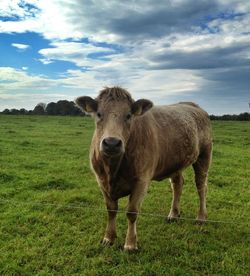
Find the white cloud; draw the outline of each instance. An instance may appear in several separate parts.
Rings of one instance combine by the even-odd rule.
[[[16,48],[21,50],[25,50],[30,47],[29,45],[25,44],[16,43],[12,43],[11,45]]]
[[[162,98],[175,94],[186,92],[194,92],[198,91],[202,83],[202,78],[193,71],[187,70],[178,70],[170,71],[166,70],[158,71],[152,70],[148,70],[142,73],[138,78],[133,80],[130,84],[132,89],[136,92],[137,97],[144,97],[146,96],[154,100],[159,103]]]
[[[23,99],[30,100],[28,99],[32,96],[31,95],[30,93],[13,93],[15,94],[0,93],[0,99],[5,100],[25,100]],[[37,103],[38,99],[39,99],[43,98],[45,102],[49,101],[51,97],[52,98],[58,98],[62,99],[68,96],[64,94],[56,94],[52,93],[46,94],[38,94],[40,93],[32,95],[33,100]]]
[[[72,90],[68,93],[81,89],[83,94],[87,90],[92,92],[96,91],[101,87],[106,85],[106,81],[96,79],[96,75],[95,72],[83,72],[79,70],[69,70],[59,78],[57,79],[48,78],[43,76],[31,75],[25,70],[21,70],[10,67],[0,67],[0,89],[1,93],[6,94],[14,92],[21,95],[25,92],[29,91],[34,95],[41,92],[46,94],[50,91],[59,91],[66,88]]]
[[[53,61],[46,58],[42,58],[38,60],[45,65],[52,63],[53,63]]]
[[[147,70],[135,71],[127,70],[115,71],[113,67],[108,70],[100,71],[82,72],[79,70],[68,70],[68,76],[61,80],[64,86],[75,88],[82,88],[82,94],[86,93],[90,95],[95,96],[100,89],[105,86],[112,86],[116,85],[125,87],[130,91],[135,98],[147,97],[152,99],[159,104],[162,98],[172,94],[187,92],[191,91],[192,92],[198,91],[203,82],[202,77],[190,70],[178,70],[172,71],[164,70],[160,71],[152,70]],[[116,78],[112,78],[112,74],[116,76]]]
[[[48,0],[24,0],[11,0],[13,1],[5,0],[1,0],[0,4],[1,14],[3,16],[13,18],[18,18],[21,20],[15,21],[10,20],[0,21],[0,32],[9,33],[23,33],[29,31],[36,32],[42,34],[45,38],[50,39],[60,39],[73,38],[78,39],[83,37],[83,32],[80,32],[74,28],[74,24],[70,24],[68,21],[68,18],[65,12],[69,9],[67,4],[67,9],[65,9],[66,1],[56,0],[52,1]],[[27,4],[33,5],[33,8],[28,8]]]
[[[35,18],[25,18],[24,20],[18,21],[0,21],[0,32],[3,33],[24,33],[30,31],[41,33],[39,30],[41,30],[41,22],[37,21],[37,19]]]
[[[59,79],[51,79],[40,76],[31,76],[25,71],[19,70],[9,67],[0,67],[0,90],[6,95],[12,91],[19,91],[19,95],[23,95],[23,91],[31,91],[34,95],[40,92],[46,93],[52,89],[55,91],[57,88],[62,87],[73,90],[77,95],[86,93],[94,96],[102,87],[107,86],[120,85],[128,88],[137,98],[145,96],[150,92],[152,92],[151,97],[159,100],[163,95],[169,95],[186,91],[197,91],[202,80],[200,77],[193,72],[179,70],[174,72],[166,71],[143,70],[140,72],[136,71],[126,70],[122,67],[118,70],[115,70],[115,66],[108,69],[96,71],[84,72],[80,70],[69,70]],[[117,76],[114,78],[111,76],[113,75]]]
[[[95,65],[104,63],[102,61],[95,59],[89,57],[89,55],[94,54],[113,54],[114,50],[111,48],[96,46],[92,44],[87,43],[73,42],[64,42],[60,41],[60,42],[51,42],[51,48],[45,48],[38,51],[44,58],[40,59],[41,63],[48,64],[56,60],[60,60],[72,62],[80,67],[86,67]]]
[[[222,18],[215,19],[208,23],[208,28],[209,26],[210,31],[220,32],[220,33],[229,35],[234,36],[239,36],[245,33],[250,31],[250,15],[248,12],[247,14],[235,16],[233,19],[227,20],[226,20]],[[250,11],[250,7],[249,5],[249,9]]]
[[[198,34],[180,35],[176,35],[175,39],[172,44],[168,48],[175,51],[192,52],[203,50],[204,51],[218,47],[222,48],[226,48],[231,46],[235,44],[236,43],[246,43],[250,42],[250,37],[247,37],[243,35],[238,34],[237,36],[229,34],[223,33],[219,33],[214,35],[208,34]],[[161,50],[160,46],[159,48],[159,52]]]
[[[36,76],[30,75],[24,70],[20,70],[10,67],[0,67],[0,89],[3,91],[19,90],[28,89],[44,90],[57,85],[57,81],[52,79],[50,79],[40,76]]]
[[[19,5],[21,1],[17,0],[10,0],[12,1],[6,0],[1,0],[0,4],[1,16],[8,17],[23,17],[27,14],[25,10]]]

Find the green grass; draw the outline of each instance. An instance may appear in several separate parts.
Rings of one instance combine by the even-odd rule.
[[[209,179],[208,205],[209,219],[235,222],[234,224],[208,223],[204,226],[197,226],[193,222],[183,221],[167,225],[162,217],[140,216],[138,221],[139,251],[131,254],[122,250],[126,232],[127,223],[125,214],[118,214],[118,238],[113,248],[103,248],[99,243],[103,235],[106,221],[105,208],[102,197],[94,177],[89,168],[88,152],[93,130],[93,123],[90,118],[74,117],[20,116],[8,116],[0,115],[0,275],[179,275],[249,275],[250,233],[249,229],[250,207],[250,163],[250,122],[214,122],[214,153]],[[151,185],[142,207],[142,212],[167,215],[171,201],[171,192],[169,183],[163,181]],[[182,216],[195,219],[198,203],[192,169],[185,171],[185,185],[181,202]],[[126,200],[122,199],[120,203],[121,210],[126,206]]]

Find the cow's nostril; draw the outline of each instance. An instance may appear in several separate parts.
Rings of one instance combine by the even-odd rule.
[[[119,139],[116,145],[116,147],[121,147],[122,145],[122,141],[120,140]]]
[[[112,149],[116,148],[116,149],[121,147],[122,145],[122,141],[119,139],[111,137],[103,139],[103,146],[107,148]]]

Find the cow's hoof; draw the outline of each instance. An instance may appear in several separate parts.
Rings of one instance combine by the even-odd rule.
[[[201,213],[203,214],[198,214],[198,216],[196,218],[196,224],[200,225],[204,225],[206,223],[207,215],[206,213]]]
[[[135,245],[136,246],[132,245],[124,245],[124,250],[128,252],[134,252],[138,250],[138,247]]]
[[[180,215],[176,216],[169,216],[166,218],[166,222],[169,223],[173,223],[178,221],[180,217]]]
[[[101,244],[106,247],[111,247],[113,245],[113,241],[109,240],[111,239],[105,238],[101,241]]]
[[[204,225],[206,223],[206,219],[203,219],[197,218],[195,222],[197,225]]]

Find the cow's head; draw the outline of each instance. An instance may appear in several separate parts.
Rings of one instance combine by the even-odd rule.
[[[126,145],[130,136],[131,127],[136,116],[141,116],[153,106],[151,101],[144,99],[134,101],[129,93],[124,89],[117,87],[107,88],[103,89],[96,99],[87,96],[83,96],[76,99],[76,102],[79,107],[86,112],[91,114],[95,118],[96,126],[96,136],[98,140],[100,152],[108,157],[112,157],[122,155],[125,151]]]

